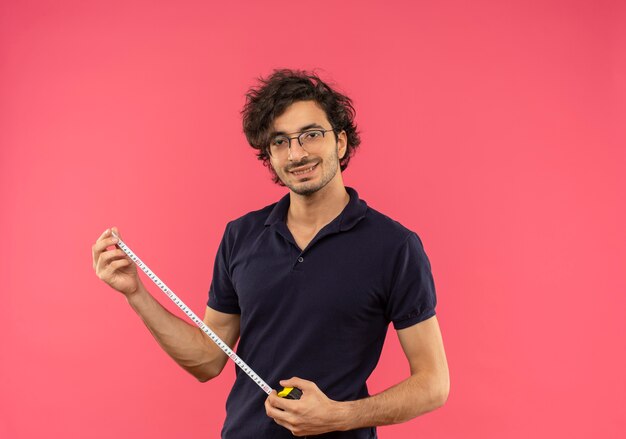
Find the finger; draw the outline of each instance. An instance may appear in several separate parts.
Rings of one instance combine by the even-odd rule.
[[[116,244],[119,240],[115,237],[109,236],[110,237],[103,238],[97,241],[96,242],[92,248],[93,252],[93,255],[97,257],[100,253],[104,252],[107,248],[112,246]]]
[[[287,423],[291,424],[292,418],[293,416],[287,412],[281,409],[277,408],[273,406],[268,398],[265,403],[265,407],[267,416],[273,419],[279,424],[289,428],[291,428],[286,425]]]
[[[271,395],[265,400],[264,404],[266,411],[267,415],[271,417],[274,410],[274,408],[270,402],[270,399]],[[275,393],[275,391],[271,392],[274,393]]]
[[[92,247],[92,253],[93,267],[96,268],[97,262],[99,258],[101,253],[108,247],[117,244],[117,239],[112,237],[111,232],[110,234],[110,229],[107,229],[98,239]]]
[[[95,255],[97,248],[98,243],[107,238],[110,236],[110,229],[106,229],[97,239],[93,246],[92,247],[92,255],[94,258],[94,264],[96,259]]]
[[[271,394],[266,399],[264,403],[266,411],[266,414],[270,417],[274,418],[275,416],[280,414],[275,412],[279,411],[277,409],[272,402],[272,397],[276,397],[276,392],[274,389]]]
[[[117,227],[113,226],[112,229],[111,229],[114,234],[120,239],[122,239],[122,237]]]
[[[111,232],[111,229],[109,228],[102,233],[98,239],[99,240],[107,237],[110,236]]]
[[[112,245],[110,240],[117,239],[113,236],[112,232],[117,230],[118,229],[114,227],[105,230],[96,241],[96,242],[93,248],[101,251],[102,249],[102,243],[107,242],[108,244],[103,248],[105,248],[110,245]]]
[[[307,389],[316,389],[317,385],[313,382],[296,377],[292,377],[291,379],[286,380],[282,380],[278,383],[284,387],[296,387],[303,391]]]
[[[115,249],[106,251],[101,254],[97,262],[97,272],[101,272],[105,271],[110,263],[117,260],[126,259],[127,257],[125,253],[120,249]]]
[[[115,249],[108,250],[102,253],[99,260],[99,265],[103,267],[107,265],[115,260],[121,259],[128,258],[126,254],[122,250],[118,248],[113,248]]]
[[[112,274],[118,269],[129,265],[133,263],[130,260],[126,259],[119,259],[110,263],[105,270],[106,271],[111,274]]]
[[[293,400],[289,400],[279,397],[274,391],[267,399],[267,403],[273,408],[278,409],[284,411],[288,411],[290,407],[290,404],[292,404],[295,402]]]

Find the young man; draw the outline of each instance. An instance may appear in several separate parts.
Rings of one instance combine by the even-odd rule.
[[[280,398],[274,392],[268,397],[240,370],[227,402],[227,417],[222,432],[222,438],[283,438],[318,435],[330,438],[376,438],[376,426],[403,422],[444,405],[449,391],[448,367],[435,311],[436,299],[430,265],[418,235],[366,205],[354,189],[343,186],[342,173],[360,142],[350,99],[333,90],[312,73],[280,69],[249,91],[243,117],[245,135],[277,182],[289,188],[289,193],[276,203],[228,223],[217,256],[204,320],[231,348],[238,342],[237,352],[271,387],[297,387],[303,391],[299,401]],[[168,313],[145,289],[135,267],[120,249],[105,250],[116,242],[108,229],[93,246],[94,268],[100,278],[125,295],[165,351],[184,368],[204,382],[220,374],[228,359],[199,329]],[[411,370],[407,379],[379,394],[370,397],[365,382],[377,364],[390,321],[394,325]]]

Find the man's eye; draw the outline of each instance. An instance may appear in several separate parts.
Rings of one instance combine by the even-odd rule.
[[[311,131],[313,132],[307,132],[305,136],[306,139],[315,139],[321,135],[320,132],[316,131]]]
[[[273,140],[272,145],[277,146],[282,146],[285,142],[286,141],[282,138],[277,138]]]

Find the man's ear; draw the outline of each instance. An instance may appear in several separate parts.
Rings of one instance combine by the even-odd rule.
[[[345,131],[341,131],[337,136],[337,143],[338,155],[339,159],[343,159],[347,152],[347,135]]]

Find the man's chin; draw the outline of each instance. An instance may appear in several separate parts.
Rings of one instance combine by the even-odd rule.
[[[285,185],[293,192],[299,195],[304,196],[308,196],[314,194],[322,188],[319,184],[304,182],[296,183],[297,184],[291,183]]]

